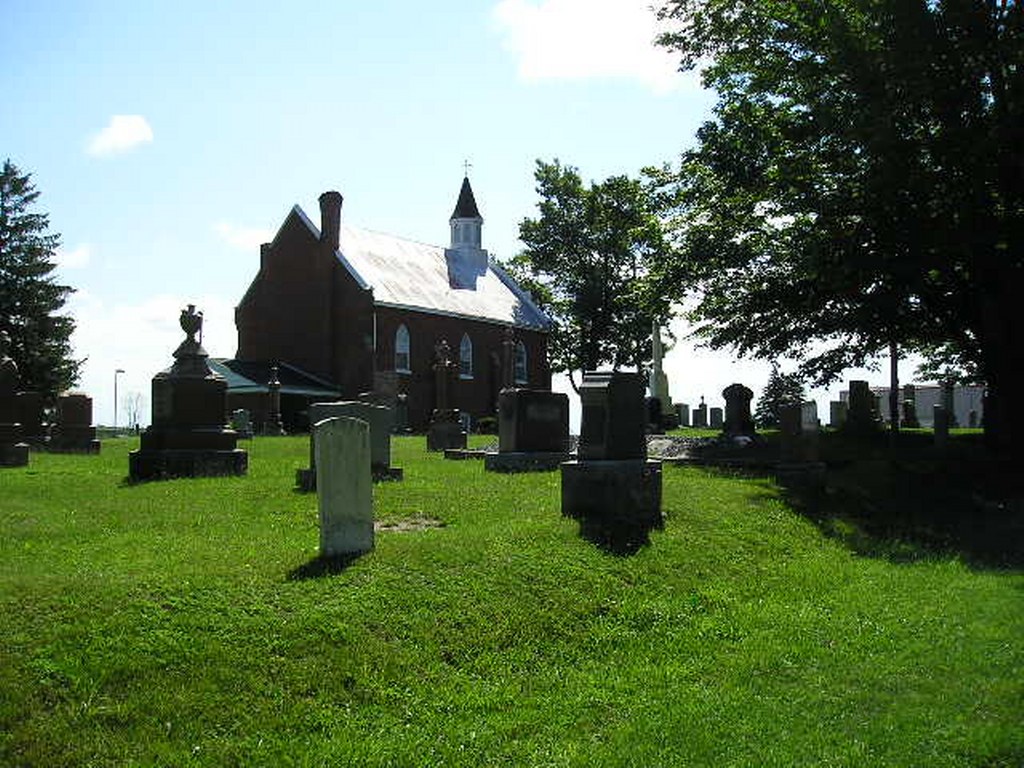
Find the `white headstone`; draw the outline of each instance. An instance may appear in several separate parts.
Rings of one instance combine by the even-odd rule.
[[[370,467],[370,427],[365,421],[351,418],[335,417],[317,422],[313,428],[316,462],[316,474],[320,527],[320,553],[324,558],[370,551],[374,545],[372,494],[372,483]]]

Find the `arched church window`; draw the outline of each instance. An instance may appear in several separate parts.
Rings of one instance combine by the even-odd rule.
[[[408,373],[411,372],[410,363],[410,338],[408,330],[404,324],[398,327],[395,336],[395,356],[394,367],[396,371]]]
[[[514,357],[514,382],[517,384],[526,384],[528,381],[527,352],[525,344],[521,341],[516,343]]]
[[[473,378],[473,344],[468,334],[464,334],[461,340],[459,353],[460,363],[460,368],[459,370],[461,378]]]

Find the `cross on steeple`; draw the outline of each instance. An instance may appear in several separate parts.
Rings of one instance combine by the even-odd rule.
[[[472,163],[471,163],[468,159],[464,160],[464,176],[468,177],[468,173],[470,168],[472,167]]]

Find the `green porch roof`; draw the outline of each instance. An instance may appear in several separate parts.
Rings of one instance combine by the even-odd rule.
[[[268,384],[273,363],[262,361],[244,361],[221,358],[210,358],[208,362],[211,369],[226,379],[228,394],[265,393],[269,391]],[[340,390],[329,382],[312,375],[286,363],[278,363],[278,379],[281,383],[280,394],[317,398],[336,398],[341,396]]]

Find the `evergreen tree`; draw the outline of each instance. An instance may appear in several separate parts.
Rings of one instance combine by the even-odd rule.
[[[780,372],[777,363],[773,363],[771,372],[767,383],[758,402],[755,414],[755,423],[762,428],[776,428],[779,423],[779,411],[783,406],[804,403],[804,386],[802,378],[799,373],[784,374]]]
[[[48,233],[48,215],[29,210],[39,195],[30,181],[30,174],[24,174],[7,159],[0,174],[0,329],[7,332],[11,340],[11,349],[7,352],[19,368],[19,390],[41,392],[48,401],[74,384],[78,377],[81,363],[71,357],[70,337],[74,329],[74,319],[60,313],[73,289],[57,283],[53,275],[55,254],[60,235]]]

